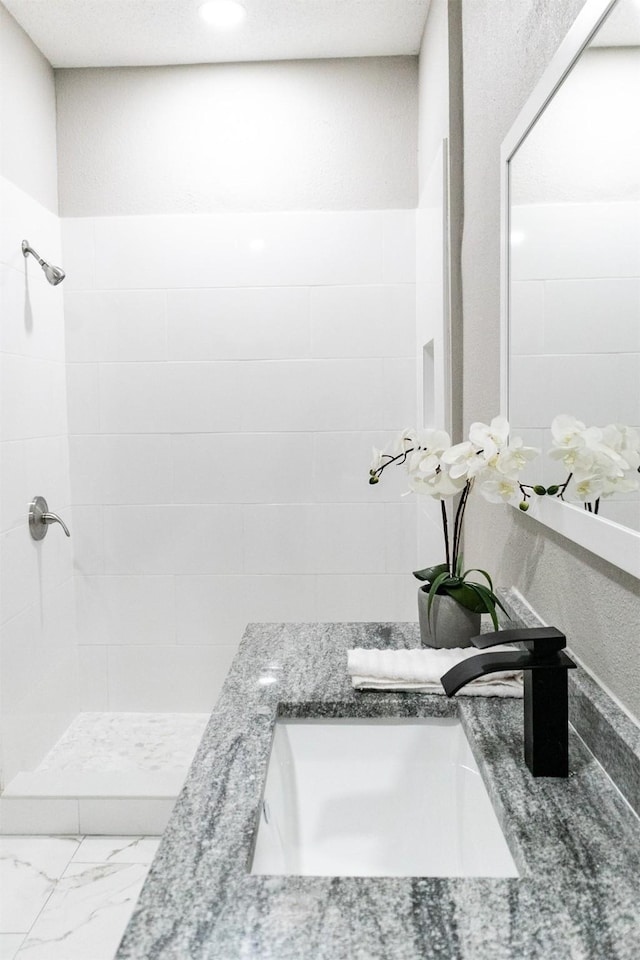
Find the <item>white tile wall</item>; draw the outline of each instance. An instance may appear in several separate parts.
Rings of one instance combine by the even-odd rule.
[[[545,323],[545,282],[541,280],[514,280],[510,286],[510,352],[515,355],[535,355],[544,353]]]
[[[168,313],[168,343],[169,359],[176,360],[300,359],[310,354],[309,306],[310,290],[306,287],[237,287],[231,288],[183,290],[170,290],[167,295]]]
[[[314,357],[412,357],[415,334],[415,294],[413,284],[388,284],[382,285],[339,287],[316,287],[311,289],[311,352]]]
[[[548,427],[558,413],[571,413],[591,426],[619,422],[633,426],[640,421],[640,204],[636,201],[613,203],[525,205],[514,208],[513,227],[521,239],[513,248],[513,281],[511,289],[511,336],[510,421],[517,431],[538,439],[537,446],[549,446]],[[607,503],[609,515],[616,511]]]
[[[158,646],[122,645],[109,648],[109,710],[128,712],[208,712],[213,708],[238,645],[185,645]]]
[[[74,489],[74,499],[77,504],[163,504],[171,502],[173,489],[172,470],[172,444],[170,435],[148,435],[140,434],[94,435],[75,435],[70,438],[70,455]],[[127,464],[127,471],[122,470],[122,464]]]
[[[238,505],[216,504],[184,505],[168,504],[159,509],[155,506],[110,506],[104,508],[104,554],[105,572],[109,574],[205,574],[241,572],[243,567],[243,508]]]
[[[176,623],[177,642],[187,644],[236,645],[248,622],[317,621],[316,584],[317,578],[313,575],[299,575],[243,574],[212,576],[179,576],[175,581]]]
[[[95,284],[98,289],[155,289],[274,286],[278,287],[335,284],[376,284],[382,276],[385,282],[413,282],[412,211],[372,212],[228,214],[191,216],[154,216],[106,217],[94,220],[95,252]]]
[[[521,241],[513,246],[511,264],[512,280],[586,279],[616,277],[637,278],[640,274],[640,202],[603,202],[579,204],[540,204],[515,206],[512,215],[512,230],[521,237]]]
[[[94,291],[69,289],[65,294],[65,310],[67,357],[68,362],[115,361],[159,361],[167,358],[167,332],[166,295],[163,290]]]
[[[244,541],[245,545],[244,566],[247,573],[295,574],[328,573],[386,573],[384,504],[351,503],[346,504],[314,504],[252,505],[244,507],[245,525]]]
[[[174,435],[171,439],[171,462],[176,498],[183,503],[241,503],[308,502],[313,499],[313,434],[309,432],[294,433],[198,434]]]
[[[76,219],[64,221],[65,266],[70,278],[67,315],[69,416],[78,613],[84,682],[83,705],[86,709],[205,710],[211,707],[247,621],[273,620],[415,618],[415,504],[398,500],[405,487],[400,473],[374,488],[367,484],[371,447],[385,445],[396,431],[415,422],[415,226],[413,210]]]
[[[558,413],[574,414],[588,424],[601,426],[612,422],[637,423],[640,392],[637,388],[640,355],[610,354],[576,354],[535,357],[513,357],[511,365],[512,381],[517,384],[510,407],[511,423],[518,428],[548,427]]]
[[[640,352],[640,278],[617,278],[550,281],[545,283],[544,336],[544,352],[557,354],[592,353],[608,352],[613,353]]]
[[[79,576],[76,583],[78,618],[78,629],[83,645],[170,644],[175,641],[176,621],[173,576]]]
[[[49,285],[33,257],[23,258],[20,242],[27,238],[40,254],[55,264],[63,264],[58,218],[4,178],[0,178],[1,235],[0,244],[0,493],[0,661],[0,725],[2,729],[0,780],[6,783],[18,772],[36,765],[67,725],[78,708],[77,660],[72,556],[73,542],[66,539],[60,527],[51,527],[46,539],[37,544],[29,536],[27,517],[29,503],[35,495],[45,496],[51,509],[65,518],[73,530],[68,461],[63,288]]]
[[[98,375],[99,368],[97,363],[67,364],[67,385],[68,427],[70,435],[79,434],[88,434],[99,432],[100,424],[99,412]]]
[[[415,619],[416,595],[419,583],[404,571],[397,575],[352,575],[348,576],[326,575],[317,577],[317,592],[318,606],[322,611],[322,619],[326,621],[360,621],[365,610],[368,619],[382,621],[411,621]]]

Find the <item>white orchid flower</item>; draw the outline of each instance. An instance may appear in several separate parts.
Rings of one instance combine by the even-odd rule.
[[[634,477],[622,476],[624,477],[616,478],[607,477],[604,482],[604,486],[600,495],[603,497],[608,497],[618,493],[626,493],[634,491],[640,488],[640,481]]]
[[[640,465],[640,436],[635,429],[621,424],[611,424],[602,429],[602,437],[604,444],[620,456],[626,465],[623,469],[637,470]]]
[[[488,462],[507,444],[509,435],[509,424],[506,418],[500,416],[493,418],[490,425],[479,422],[472,422],[469,433],[469,438],[478,450],[483,450],[485,458]]]
[[[537,457],[540,452],[537,448],[524,446],[523,439],[518,437],[511,440],[507,448],[503,449],[498,458],[496,465],[496,470],[505,476],[514,479],[525,469],[526,465]]]
[[[373,446],[372,451],[372,457],[370,465],[370,471],[377,471],[381,467],[383,463],[383,459],[384,451]]]
[[[415,446],[416,430],[412,428],[405,428],[397,438],[394,444],[394,455],[399,455],[407,452],[407,450]]]
[[[410,455],[407,467],[408,472],[412,476],[417,476],[430,477],[435,475],[440,465],[440,460],[437,454],[424,449],[418,449]]]
[[[596,455],[596,462],[604,464],[609,462],[613,464],[618,468],[623,470],[629,469],[629,465],[625,459],[618,450],[604,441],[604,431],[596,427],[590,427],[583,432],[584,445]]]
[[[472,478],[486,467],[486,461],[477,451],[473,444],[469,440],[455,445],[444,451],[441,456],[442,462],[449,467],[449,473],[452,479],[456,479],[464,477]]]
[[[629,447],[625,447],[621,452],[621,454],[627,463],[630,470],[636,472],[640,469],[640,449],[636,449]]]
[[[607,463],[603,471],[603,466],[602,455],[598,455],[595,451],[584,448],[577,448],[566,452],[564,457],[562,457],[562,461],[572,474],[576,482],[594,475],[596,473],[602,474],[606,472]]]
[[[579,472],[586,473],[590,472],[594,467],[596,459],[596,453],[594,449],[588,449],[578,437],[575,446],[565,447],[558,447],[550,450],[548,454],[551,459],[560,460],[569,471],[573,473]]]
[[[424,451],[440,455],[451,446],[451,440],[449,435],[446,431],[433,429],[427,429],[420,432],[417,437],[416,443],[416,447]]]
[[[482,481],[479,485],[480,492],[487,501],[495,503],[504,502],[514,502],[521,499],[521,495],[518,483],[514,480],[505,476],[497,480],[490,479]]]
[[[446,471],[441,470],[430,474],[411,474],[409,478],[409,486],[412,491],[422,495],[428,495],[436,499],[441,500],[459,493],[464,486],[466,481],[464,480],[456,482],[448,475]]]
[[[586,425],[573,416],[566,414],[562,414],[555,417],[551,425],[552,438],[554,446],[564,448],[571,448],[577,445],[581,446],[583,442],[581,434],[586,430]]]
[[[575,492],[579,500],[586,502],[590,502],[598,499],[602,494],[605,487],[605,479],[596,475],[582,479],[575,483]]]

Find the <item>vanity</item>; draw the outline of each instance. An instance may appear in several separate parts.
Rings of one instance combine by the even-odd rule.
[[[581,669],[570,671],[570,715],[581,736],[571,729],[569,779],[533,779],[522,758],[522,700],[353,690],[345,667],[349,647],[418,647],[418,626],[413,624],[249,624],[206,730],[116,960],[267,960],[478,960],[580,957],[601,960],[636,960],[640,949],[640,820],[587,747],[583,736],[614,774],[618,770],[630,802],[640,805],[640,731]],[[263,790],[275,724],[281,718],[460,718],[519,875],[515,877],[322,876],[258,875],[250,873],[256,828],[263,813]],[[514,597],[511,611],[525,627],[536,623]]]

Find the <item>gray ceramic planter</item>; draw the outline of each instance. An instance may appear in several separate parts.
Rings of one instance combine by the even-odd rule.
[[[427,647],[448,648],[471,647],[471,638],[480,634],[481,615],[468,610],[446,595],[436,595],[431,610],[431,621],[429,625],[428,610],[428,597],[429,585],[424,585],[418,591],[418,610],[422,645]]]

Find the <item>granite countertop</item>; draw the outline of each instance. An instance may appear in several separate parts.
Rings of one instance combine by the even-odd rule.
[[[115,960],[380,960],[636,960],[640,954],[640,821],[573,730],[570,741],[570,777],[566,780],[532,778],[522,759],[522,701],[418,694],[353,691],[346,670],[346,650],[351,647],[414,647],[420,645],[417,624],[249,624],[202,741]],[[276,714],[287,716],[460,716],[521,875],[516,879],[456,878],[254,877],[247,871]]]

